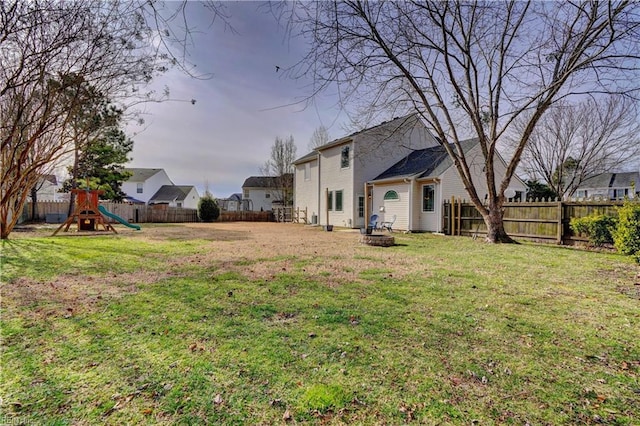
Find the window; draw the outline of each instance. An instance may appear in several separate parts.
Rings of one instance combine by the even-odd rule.
[[[359,196],[358,199],[358,216],[359,218],[363,218],[364,216],[365,205],[364,196]]]
[[[435,185],[423,185],[423,201],[422,210],[425,212],[433,212],[435,207]]]
[[[621,200],[625,197],[629,195],[629,191],[628,188],[624,188],[626,189],[614,189],[610,190],[610,198],[613,200]]]
[[[139,182],[138,184],[137,182],[137,193],[141,194],[142,192],[143,194],[143,183]]]
[[[305,181],[309,181],[310,179],[310,163],[305,163],[304,174],[304,179]]]
[[[341,155],[341,168],[348,168],[349,166],[349,159],[350,147],[346,146],[342,148]]]
[[[182,202],[177,202],[177,207],[180,208],[182,207]]]
[[[392,190],[390,190],[386,192],[384,196],[384,200],[398,200],[399,198],[399,197],[396,191]]]
[[[266,193],[265,196],[266,199],[269,199],[271,195],[272,194]]]
[[[328,193],[327,206],[328,210],[331,211],[333,210],[333,191],[329,191]]]
[[[247,189],[243,190],[243,197],[244,199],[248,199],[249,197],[249,191],[250,190]]]
[[[335,210],[338,211],[343,211],[343,191],[341,190],[337,191],[335,191]]]
[[[578,190],[577,193],[577,197],[580,198],[587,198],[588,196],[588,191],[586,190]]]

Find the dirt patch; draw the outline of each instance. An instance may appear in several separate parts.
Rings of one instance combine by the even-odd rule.
[[[201,223],[170,225],[147,225],[139,232],[126,230],[119,235],[148,242],[171,241],[181,242],[192,240],[203,241],[197,254],[167,260],[167,269],[156,273],[142,270],[134,273],[97,275],[61,275],[50,281],[35,281],[22,278],[3,288],[3,304],[11,311],[13,307],[33,307],[29,312],[35,316],[68,316],[97,309],[109,300],[137,292],[140,286],[176,276],[187,264],[216,269],[217,273],[234,272],[251,280],[273,279],[279,273],[302,273],[306,277],[335,287],[346,282],[362,281],[361,272],[373,271],[390,279],[400,279],[411,273],[422,272],[427,274],[426,266],[392,248],[362,246],[358,241],[359,230],[336,229],[332,232],[325,232],[318,227],[290,224],[237,222],[206,224]]]

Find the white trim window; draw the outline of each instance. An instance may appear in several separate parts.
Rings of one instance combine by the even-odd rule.
[[[343,169],[345,168],[349,168],[350,164],[350,157],[349,159],[350,153],[350,147],[348,146],[344,146],[341,151],[341,168]]]
[[[435,212],[435,185],[431,184],[427,184],[422,186],[422,212]]]

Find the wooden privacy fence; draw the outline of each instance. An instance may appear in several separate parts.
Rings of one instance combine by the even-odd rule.
[[[273,221],[273,213],[270,211],[262,211],[258,212],[250,211],[221,211],[220,215],[217,221],[222,222],[244,221],[255,222],[268,222]]]
[[[554,201],[535,201],[531,202],[518,202],[504,203],[504,227],[508,235],[517,239],[529,239],[537,241],[571,245],[577,242],[585,242],[589,240],[586,236],[573,235],[570,227],[570,219],[588,216],[594,213],[617,217],[617,207],[622,206],[623,202],[619,201],[592,201],[576,202]],[[443,229],[445,234],[450,235],[482,236],[486,235],[486,226],[482,217],[473,204],[458,200],[444,202],[443,208]]]
[[[197,210],[177,207],[171,207],[163,204],[153,205],[107,202],[99,203],[110,212],[118,216],[131,223],[166,223],[199,222]],[[36,215],[32,215],[32,203],[29,202],[25,205],[21,219],[23,221],[45,221],[53,223],[60,223],[64,221],[68,213],[69,201],[63,201],[57,202],[51,201],[37,202]]]

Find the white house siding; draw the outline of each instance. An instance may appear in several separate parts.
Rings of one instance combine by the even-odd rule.
[[[137,193],[138,183],[140,182],[129,180],[122,184],[122,191],[129,196],[144,202],[148,202],[151,197],[164,185],[173,185],[173,183],[163,169],[159,169],[157,173],[147,179],[146,181],[142,182],[143,186],[143,193]]]
[[[410,184],[399,182],[390,184],[379,184],[374,186],[372,197],[373,210],[370,214],[378,214],[378,223],[386,221],[389,222],[393,220],[393,216],[396,215],[396,220],[393,226],[393,230],[408,230],[412,228],[409,225],[409,219],[410,197],[409,190]],[[392,190],[397,192],[398,200],[384,200],[385,193]]]
[[[423,149],[437,144],[434,138],[420,122],[411,121],[392,134],[376,134],[375,129],[360,135],[356,135],[354,139],[355,151],[353,160],[356,164],[354,178],[354,187],[357,193],[362,194],[365,182],[370,181],[403,158],[416,149]],[[354,222],[357,227],[364,226],[364,220]],[[376,214],[371,209],[369,214]],[[370,206],[374,211],[376,206]],[[355,201],[357,209],[357,197]]]
[[[272,189],[258,188],[248,188],[244,187],[242,191],[248,191],[248,197],[243,197],[252,200],[252,211],[272,211],[272,202],[281,198],[280,192]]]
[[[307,219],[310,223],[314,214],[318,219],[320,218],[318,190],[318,160],[315,159],[295,166],[294,182],[294,208],[307,209]],[[305,169],[308,164],[309,170],[309,178],[305,181]]]
[[[195,187],[193,187],[184,199],[182,207],[184,208],[197,209],[200,197]]]
[[[353,143],[349,141],[339,145],[323,150],[320,154],[320,182],[322,182],[320,189],[320,207],[319,224],[327,224],[327,208],[326,191],[343,191],[343,205],[342,211],[335,211],[335,195],[333,205],[334,210],[329,212],[329,224],[337,226],[353,227],[358,225],[354,219],[354,193],[358,188],[353,188]],[[349,167],[345,168],[341,168],[341,161],[342,149],[346,146],[350,146],[350,160]]]

